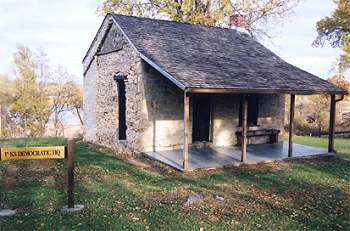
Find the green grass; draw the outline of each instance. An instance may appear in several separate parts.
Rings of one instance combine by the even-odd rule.
[[[303,136],[297,136],[294,138],[294,142],[306,145],[319,147],[326,148],[328,147],[328,139],[326,138],[322,138]],[[335,139],[335,145],[337,152],[338,150],[338,155],[345,158],[349,158],[350,156],[348,155],[350,147],[350,139]],[[342,154],[346,153],[345,154],[345,155]]]
[[[63,213],[59,210],[66,202],[65,181],[66,165],[64,160],[7,161],[0,162],[0,207],[15,208],[19,212],[13,217],[0,220],[0,230],[198,230],[202,228],[208,230],[349,230],[350,204],[349,186],[350,178],[350,140],[338,139],[335,143],[339,153],[337,158],[322,158],[311,160],[292,161],[212,171],[201,171],[184,175],[152,162],[144,162],[148,167],[136,167],[125,160],[121,160],[101,152],[95,148],[81,142],[77,143],[75,148],[76,162],[76,200],[87,207],[82,211],[70,214]],[[62,145],[65,141],[61,139],[18,139],[9,141],[0,141],[0,146],[29,146]],[[295,142],[326,148],[327,140],[322,138],[296,137]],[[205,200],[191,206],[184,206],[187,196],[200,193]],[[224,201],[215,199],[216,195],[224,197]]]

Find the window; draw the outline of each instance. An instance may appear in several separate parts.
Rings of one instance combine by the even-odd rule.
[[[257,126],[258,124],[258,118],[259,104],[258,95],[248,95],[248,126]],[[243,111],[242,110],[242,100],[240,101],[239,120],[239,126],[242,126]]]
[[[118,135],[119,140],[126,140],[126,132],[127,128],[126,123],[126,104],[125,85],[125,76],[121,75],[117,75],[116,74],[115,79],[117,83],[118,93],[118,104],[119,124]]]

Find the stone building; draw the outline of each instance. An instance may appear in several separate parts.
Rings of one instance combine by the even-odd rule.
[[[110,13],[105,18],[83,60],[84,72],[84,139],[89,142],[113,148],[119,152],[130,153],[145,153],[154,158],[160,160],[155,154],[160,153],[164,159],[178,152],[183,160],[179,169],[190,169],[188,165],[192,150],[204,150],[229,147],[240,145],[242,149],[242,161],[246,161],[246,144],[275,143],[282,139],[284,118],[285,94],[305,94],[328,93],[333,95],[347,93],[328,82],[287,63],[252,38],[235,30],[119,15]]]

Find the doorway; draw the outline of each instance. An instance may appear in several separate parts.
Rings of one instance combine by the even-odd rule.
[[[210,95],[194,95],[193,98],[193,123],[192,138],[192,142],[200,141],[201,142],[209,142],[210,140],[210,135],[211,113],[211,100]]]

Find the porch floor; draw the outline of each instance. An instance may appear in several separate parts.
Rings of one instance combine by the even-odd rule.
[[[199,148],[191,147],[189,151],[189,170],[202,169],[218,168],[231,165],[238,166],[242,164],[240,161],[241,155],[241,151],[240,147],[234,147],[215,147]],[[263,162],[269,162],[277,160],[282,160],[288,158],[288,142],[282,141],[275,144],[256,144],[247,146],[247,160],[245,164],[255,164]],[[177,150],[149,152],[145,153],[145,157],[159,161],[183,172],[183,149]],[[318,148],[297,144],[293,144],[293,157],[305,157],[329,153],[326,149]]]

